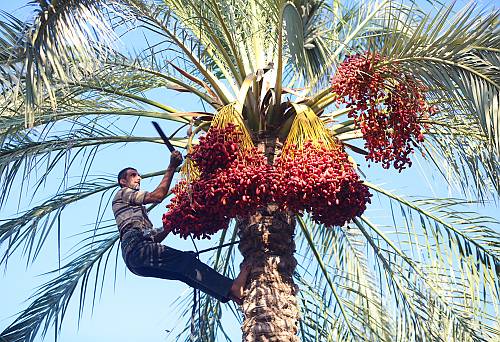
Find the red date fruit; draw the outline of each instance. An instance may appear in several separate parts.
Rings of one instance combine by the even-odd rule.
[[[348,57],[339,67],[332,80],[332,91],[341,97],[338,101],[344,103],[352,109],[347,115],[354,119],[355,127],[361,129],[368,154],[365,159],[377,162],[381,162],[383,167],[387,169],[392,165],[400,171],[412,164],[409,156],[413,151],[413,147],[424,139],[422,131],[423,125],[420,119],[425,119],[434,112],[434,108],[428,105],[424,97],[425,86],[408,74],[401,71],[395,63],[380,66],[376,66],[384,60],[379,54],[367,53],[363,55],[358,54]]]

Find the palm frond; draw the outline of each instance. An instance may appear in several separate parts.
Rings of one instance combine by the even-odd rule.
[[[339,339],[348,341],[367,338],[364,332],[358,325],[354,323],[356,317],[353,311],[352,303],[340,294],[346,295],[341,289],[338,289],[334,284],[333,279],[328,271],[327,266],[323,261],[321,256],[315,247],[311,248],[314,244],[310,233],[305,223],[302,218],[298,217],[297,219],[302,232],[314,256],[315,260],[318,264],[321,275],[320,279],[325,281],[330,293],[331,299],[335,303],[334,308],[334,312],[332,313],[335,317],[333,331],[335,332],[336,336],[332,336],[333,340]]]
[[[331,8],[323,1],[302,1],[297,1],[288,3],[285,8],[284,17],[286,33],[286,41],[292,62],[299,74],[301,74],[306,84],[318,74],[323,74],[326,61],[330,59],[328,44],[330,44],[328,35],[330,23],[324,19],[330,14]]]
[[[2,220],[0,227],[0,244],[5,245],[5,251],[0,262],[6,263],[9,257],[19,248],[24,244],[23,252],[27,257],[28,260],[35,259],[43,246],[48,235],[58,220],[57,219],[66,206],[77,201],[101,192],[105,192],[113,189],[116,185],[109,182],[105,185],[97,182],[78,184],[69,188],[63,192],[54,196],[40,205],[35,206],[19,216],[8,220]]]
[[[456,199],[439,199],[405,200],[387,191],[377,187],[378,191],[401,205],[401,215],[393,214],[395,232],[386,233],[366,218],[355,220],[355,226],[334,229],[317,226],[311,222],[299,220],[302,234],[298,235],[298,253],[300,257],[297,278],[303,287],[300,296],[304,319],[301,323],[301,334],[305,340],[349,340],[345,321],[334,310],[342,305],[355,332],[366,339],[376,341],[410,340],[431,336],[437,341],[456,339],[467,341],[483,341],[499,334],[492,313],[498,311],[499,281],[497,269],[499,233],[489,227],[497,222],[491,218],[475,214],[459,207],[468,202]],[[328,279],[335,284],[337,294],[334,294]],[[420,216],[420,225],[414,220],[415,212]],[[453,226],[454,232],[445,232]]]
[[[307,104],[315,108],[329,92],[329,81],[337,66],[344,56],[352,54],[359,50],[363,50],[367,49],[369,45],[362,37],[368,35],[372,35],[377,23],[386,17],[385,11],[390,8],[391,2],[390,0],[342,4],[338,3],[331,11],[331,17],[332,23],[325,33],[328,40],[333,46],[329,48],[331,51],[325,55],[326,59],[322,71],[317,74],[311,80],[308,86],[309,90],[312,95]],[[321,106],[321,110],[326,106]]]
[[[436,303],[436,312],[444,310],[442,317],[449,317],[443,324],[452,325],[468,340],[482,339],[472,330],[495,332],[495,323],[488,313],[498,309],[500,282],[498,271],[499,259],[499,233],[489,226],[499,223],[491,218],[475,214],[460,207],[466,201],[454,199],[426,199],[409,201],[367,182],[369,187],[400,206],[402,214],[396,215],[393,210],[394,227],[396,231],[387,235],[380,229],[366,219],[356,222],[368,240],[368,231],[373,231],[377,237],[372,244],[375,253],[384,258],[383,263],[390,265],[391,259],[415,278],[410,282],[418,285],[425,301]],[[379,247],[382,240],[385,247]]]
[[[0,138],[5,141],[9,136],[24,130],[23,122],[25,113],[29,112],[35,116],[32,125],[41,126],[47,123],[54,123],[66,118],[81,118],[87,116],[109,116],[113,115],[146,116],[166,119],[177,122],[187,123],[191,121],[192,115],[183,116],[181,112],[165,104],[147,98],[143,93],[153,89],[172,88],[172,81],[177,79],[165,75],[165,78],[153,77],[144,71],[134,70],[134,63],[126,67],[110,63],[107,68],[75,81],[57,84],[58,80],[54,80],[52,87],[53,94],[57,99],[58,107],[55,111],[51,106],[49,96],[46,96],[36,109],[30,108],[26,102],[20,97],[13,103],[10,98],[0,101],[2,106]],[[157,112],[142,109],[145,107],[154,108]],[[206,95],[198,91],[199,96],[207,96]],[[19,86],[24,94],[24,86]],[[127,77],[122,76],[125,71]]]
[[[373,341],[389,341],[394,340],[393,329],[394,324],[390,314],[382,305],[383,299],[375,279],[375,273],[369,269],[368,262],[363,251],[365,243],[360,238],[360,234],[355,234],[353,229],[332,230],[315,224],[311,221],[299,219],[301,230],[298,236],[299,247],[298,252],[301,257],[299,264],[298,279],[304,287],[300,294],[302,301],[301,309],[304,313],[309,311],[318,313],[316,319],[307,315],[304,321],[301,333],[309,336],[309,341],[314,334],[316,339],[328,341],[349,340],[356,336],[349,336],[346,332],[346,324],[335,311],[336,306],[335,302],[340,298],[343,303],[337,305],[345,305],[350,322],[358,337]],[[333,293],[325,278],[322,264],[338,290],[338,299]]]
[[[29,130],[24,130],[24,119],[19,117],[12,117],[4,122],[10,123],[5,132],[0,133],[0,187],[2,191],[0,195],[0,207],[4,204],[16,180],[20,180],[21,187],[17,193],[20,199],[24,194],[23,189],[28,189],[30,184],[34,184],[34,188],[30,190],[30,197],[34,195],[50,177],[54,171],[63,168],[63,176],[60,181],[59,189],[67,187],[69,173],[76,165],[75,161],[83,161],[84,167],[79,166],[80,182],[85,181],[86,177],[92,166],[94,158],[103,146],[111,144],[126,144],[130,142],[160,142],[156,138],[135,136],[133,131],[127,132],[118,127],[117,118],[125,118],[130,116],[160,118],[164,118],[163,113],[127,109],[113,110],[100,112],[99,108],[83,108],[77,112],[61,112],[36,118],[41,127]],[[171,137],[173,143],[183,149],[186,145],[186,140],[182,138]],[[60,118],[54,123],[54,116]]]
[[[417,339],[430,335],[434,340],[443,341],[451,339],[467,341],[483,341],[498,334],[494,327],[482,327],[489,325],[482,320],[488,319],[490,323],[493,318],[485,311],[481,310],[477,307],[467,309],[467,300],[460,305],[451,305],[449,304],[463,299],[453,293],[453,290],[459,288],[442,273],[440,268],[432,266],[424,272],[417,266],[417,262],[411,260],[371,222],[364,217],[360,220],[354,219],[357,226],[364,235],[372,248],[377,261],[381,263],[385,274],[388,278],[387,282],[397,289],[394,293],[399,292],[407,314],[415,318],[415,326],[405,333],[411,335],[411,331],[415,332]],[[375,232],[375,237],[369,234],[367,227]],[[468,293],[466,288],[463,288],[464,293]]]
[[[182,22],[199,41],[204,50],[205,57],[203,58],[208,66],[212,65],[213,71],[219,71],[228,82],[239,87],[246,75],[239,51],[236,49],[234,31],[230,32],[231,28],[226,23],[227,14],[222,9],[226,5],[223,1],[216,4],[214,1],[188,1],[167,1],[166,5],[173,9]]]
[[[39,3],[40,8],[35,8],[36,16],[33,23],[20,25],[18,21],[11,16],[4,16],[6,22],[1,26],[10,28],[8,35],[15,44],[9,49],[3,51],[9,55],[0,66],[2,75],[2,93],[7,93],[14,103],[17,97],[24,96],[29,107],[36,108],[47,95],[54,109],[57,105],[55,96],[49,80],[56,75],[62,82],[81,77],[82,73],[87,73],[96,70],[100,66],[96,62],[98,55],[105,55],[115,36],[105,14],[112,10],[112,6],[104,6],[103,2],[99,1],[73,0],[75,1],[57,1],[50,4],[43,2]],[[32,126],[35,117],[30,111],[26,117],[26,124]],[[26,85],[26,93],[19,93],[18,89],[21,82]],[[74,64],[75,55],[79,57],[79,64]]]
[[[468,211],[462,211],[454,208],[468,203],[467,201],[454,199],[425,199],[413,201],[408,200],[380,187],[368,182],[364,182],[368,187],[382,195],[387,197],[416,212],[423,216],[424,218],[442,226],[448,233],[448,237],[458,244],[461,240],[463,245],[459,248],[464,257],[469,256],[473,247],[478,257],[483,260],[479,263],[484,267],[489,268],[493,265],[499,263],[500,259],[499,251],[497,246],[500,235],[497,231],[487,225],[498,224],[498,222],[490,217],[476,215],[472,212]],[[436,231],[436,234],[440,235],[443,233]]]
[[[211,88],[207,85],[201,82],[193,82],[194,76],[189,75],[186,71],[177,72],[176,66],[170,67],[174,63],[169,60],[173,58],[167,55],[163,55],[162,51],[156,51],[153,47],[149,47],[144,53],[132,60],[121,56],[111,59],[106,60],[105,63],[108,67],[113,69],[115,77],[117,75],[121,77],[125,74],[129,75],[133,73],[139,76],[142,75],[151,82],[152,80],[159,79],[164,81],[158,83],[155,88],[150,86],[150,89],[163,87],[181,92],[189,92],[197,96],[211,106],[218,104],[218,99]],[[166,59],[168,63],[161,62]],[[199,89],[201,84],[204,89]],[[129,84],[134,83],[131,79]]]
[[[80,292],[80,304],[79,309],[80,315],[84,308],[85,298],[89,285],[91,277],[95,278],[93,301],[98,290],[98,279],[102,277],[103,281],[109,260],[118,239],[118,234],[113,226],[113,231],[100,229],[99,231],[91,230],[90,236],[82,241],[82,246],[75,252],[81,252],[75,258],[60,268],[48,273],[56,276],[51,280],[40,286],[30,298],[31,302],[29,306],[19,314],[15,321],[1,332],[0,339],[11,341],[34,341],[39,333],[43,338],[52,325],[56,330],[60,330],[65,314],[71,299],[76,293]]]
[[[428,133],[423,144],[417,147],[421,152],[435,167],[452,188],[457,188],[469,197],[485,201],[492,196],[497,198],[500,193],[500,157],[491,151],[491,146],[487,137],[482,130],[477,121],[473,121],[453,111],[443,110],[430,119]]]
[[[182,16],[178,17],[173,16],[171,10],[166,6],[162,4],[153,5],[150,3],[145,3],[139,0],[132,0],[130,4],[135,17],[142,25],[148,31],[156,33],[178,48],[183,59],[187,60],[196,72],[200,73],[218,96],[218,101],[224,104],[230,103],[234,101],[235,97],[210,69],[206,66],[201,57],[203,57],[207,47],[202,45],[199,40],[194,37],[191,32],[187,33],[185,26],[189,27],[188,23],[182,22]],[[192,9],[194,7],[187,7]]]

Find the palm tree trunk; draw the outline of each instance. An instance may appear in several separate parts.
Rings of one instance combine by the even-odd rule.
[[[295,251],[294,232],[296,222],[293,216],[286,212],[279,211],[277,205],[270,204],[265,208],[260,210],[252,216],[238,219],[238,229],[240,240],[239,249],[246,261],[253,267],[246,286],[246,297],[243,305],[244,319],[242,330],[244,342],[282,342],[299,341],[297,334],[299,315],[296,298],[298,287],[294,284],[292,276],[297,264],[296,260],[293,255]],[[265,147],[269,162],[273,163],[274,155],[274,144],[269,150],[267,142],[263,142],[258,147]]]
[[[251,264],[252,269],[246,289],[246,296],[243,309],[245,319],[242,328],[244,342],[254,341],[279,342],[299,341],[297,334],[298,326],[298,311],[296,299],[298,288],[294,283],[292,276],[297,263],[293,255],[295,250],[294,235],[295,221],[291,215],[276,210],[273,205],[269,205],[267,210],[262,210],[248,219],[239,221],[240,251],[246,261]]]

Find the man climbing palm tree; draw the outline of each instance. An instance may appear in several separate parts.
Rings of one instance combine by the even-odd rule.
[[[140,190],[141,177],[137,170],[129,167],[120,171],[118,175],[118,182],[121,188],[114,197],[112,207],[120,234],[122,253],[123,258],[129,270],[133,273],[140,276],[179,280],[212,296],[223,302],[232,300],[242,305],[243,289],[250,269],[245,264],[235,280],[225,277],[199,260],[194,253],[181,251],[160,244],[170,232],[166,230],[155,231],[143,204],[154,203],[160,203],[166,198],[175,170],[182,162],[182,156],[179,151],[173,151],[171,156],[169,165],[159,185],[154,191],[150,192]]]

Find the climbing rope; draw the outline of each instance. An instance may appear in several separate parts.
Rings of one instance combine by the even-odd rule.
[[[217,246],[205,249],[198,251],[198,250],[196,251],[197,255],[214,250],[223,248],[229,246],[239,243],[239,240],[235,240],[237,241],[231,242]],[[196,245],[195,248],[196,250]],[[194,244],[194,241],[193,242]]]
[[[201,321],[200,311],[198,303],[199,293],[200,290],[193,288],[193,303],[191,315],[190,337],[190,341],[195,341],[195,318],[196,310],[198,307],[198,316],[199,324]],[[195,251],[196,258],[200,259],[198,258],[200,253],[192,236],[190,235],[191,240],[193,244]]]

